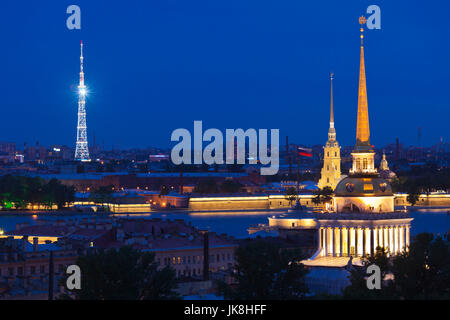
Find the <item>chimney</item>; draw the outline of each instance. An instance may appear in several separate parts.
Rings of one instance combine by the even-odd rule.
[[[209,280],[209,234],[208,230],[203,230],[199,232],[203,235],[203,257],[204,255],[203,264],[203,280],[205,281]]]
[[[183,173],[184,172],[180,171],[180,183],[179,181],[180,187],[178,188],[180,188],[179,192],[182,196],[183,192]]]
[[[33,237],[33,252],[37,252],[38,250],[38,240],[39,238],[37,237]]]
[[[396,138],[396,155],[395,153],[396,160],[399,160],[400,159],[399,150],[399,138]]]
[[[26,245],[28,241],[28,236],[23,236],[22,239],[22,251],[25,252],[26,252]]]

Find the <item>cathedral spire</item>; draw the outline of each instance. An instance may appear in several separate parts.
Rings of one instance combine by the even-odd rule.
[[[334,119],[333,100],[333,78],[334,74],[332,72],[330,75],[331,88],[330,103],[330,124],[328,134],[328,141],[330,142],[334,142],[336,139],[336,131],[334,125]]]
[[[331,84],[330,107],[330,128],[334,128],[334,118],[333,101],[333,74],[332,72],[330,76]]]
[[[367,93],[366,84],[365,65],[364,61],[363,32],[363,25],[365,24],[366,20],[364,16],[359,18],[359,22],[361,25],[361,35],[360,64],[359,80],[358,97],[357,129],[355,151],[371,151],[369,122],[368,111]]]

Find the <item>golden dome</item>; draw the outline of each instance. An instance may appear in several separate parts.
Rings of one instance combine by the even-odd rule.
[[[338,183],[334,192],[336,197],[345,196],[391,196],[393,195],[391,186],[387,180],[377,177],[351,177],[351,176],[343,179]]]

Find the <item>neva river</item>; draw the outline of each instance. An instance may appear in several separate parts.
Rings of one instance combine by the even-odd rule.
[[[209,212],[173,211],[161,212],[161,211],[144,214],[118,214],[117,217],[142,218],[182,219],[192,223],[196,227],[209,230],[218,233],[225,233],[233,236],[237,238],[245,238],[249,236],[247,230],[250,225],[261,223],[268,223],[268,217],[287,212],[280,210],[268,210],[266,211],[239,211]],[[412,222],[412,235],[424,232],[437,233],[443,234],[450,231],[450,214],[446,214],[448,209],[444,208],[434,209],[429,208],[425,209],[418,209],[414,208],[410,215],[415,219]],[[26,222],[33,224],[40,220],[73,219],[80,219],[86,217],[96,217],[91,214],[54,214],[50,213],[39,215],[22,215],[4,214],[0,215],[0,228],[5,231],[15,229],[16,224]]]

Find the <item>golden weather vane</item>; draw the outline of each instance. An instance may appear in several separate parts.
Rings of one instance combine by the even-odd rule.
[[[367,21],[365,17],[364,16],[360,16],[362,17],[359,17],[359,23],[361,26],[361,30],[360,28],[361,34],[361,45],[363,45],[363,30],[364,32],[363,26]]]

